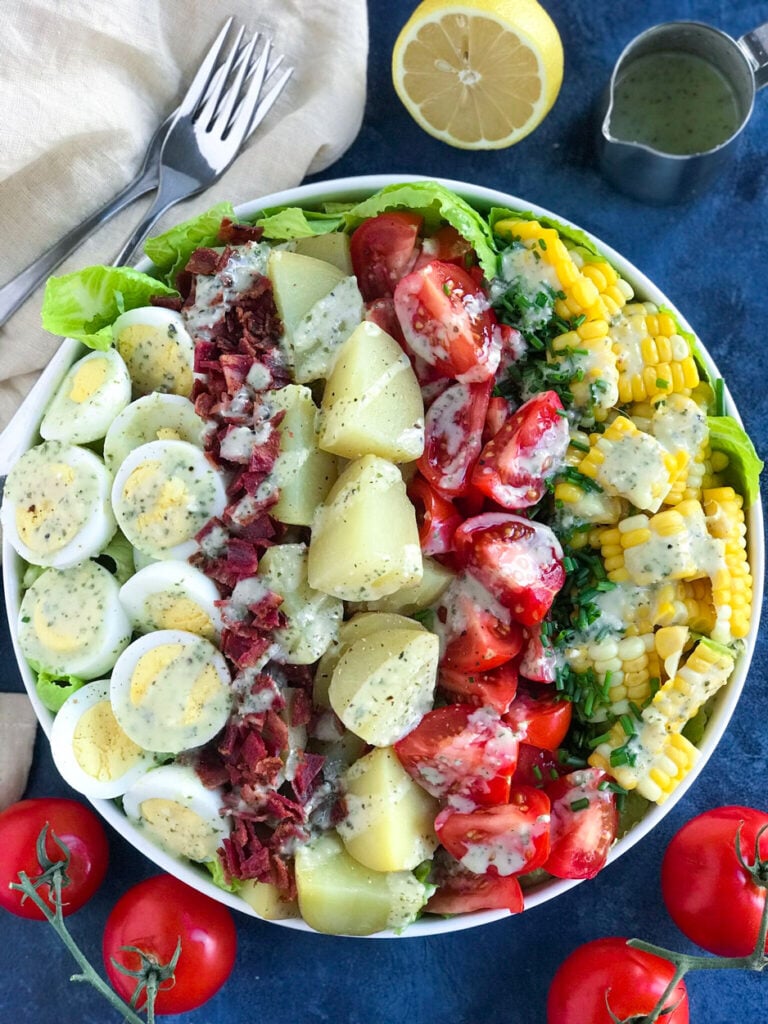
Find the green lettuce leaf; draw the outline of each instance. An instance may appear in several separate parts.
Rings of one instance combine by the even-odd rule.
[[[737,491],[744,496],[745,509],[757,498],[759,491],[759,477],[764,465],[757,453],[750,438],[736,420],[729,416],[708,416],[707,421],[710,434],[710,445],[713,450],[722,452],[728,456],[729,465],[723,474]]]
[[[116,579],[119,584],[125,583],[135,572],[133,548],[127,538],[118,530],[105,548],[94,560],[107,569]]]
[[[484,273],[490,278],[496,275],[498,258],[488,226],[481,214],[448,188],[432,181],[417,181],[390,185],[352,207],[345,215],[347,227],[353,229],[366,219],[390,210],[405,209],[423,216],[428,230],[434,230],[444,221],[456,228],[460,235],[472,244]]]
[[[264,229],[264,238],[271,240],[287,240],[334,232],[344,227],[344,219],[342,215],[306,210],[295,207],[286,207],[272,210],[266,210],[256,219],[255,224]]]
[[[223,867],[219,859],[217,858],[213,860],[204,862],[203,865],[210,873],[212,882],[218,887],[228,892],[235,893],[241,888],[241,884],[238,879],[234,878],[229,883],[225,877]]]
[[[219,234],[222,218],[236,219],[233,206],[228,202],[221,202],[208,210],[173,227],[161,234],[147,239],[143,249],[166,282],[174,283],[177,273],[184,268],[192,252],[202,246],[214,246],[219,244]]]
[[[502,208],[492,208],[489,212],[488,218],[491,229],[495,230],[496,223],[510,217],[525,220],[536,220],[544,226],[556,230],[560,236],[579,249],[583,257],[587,260],[593,260],[605,261],[605,257],[600,254],[594,243],[585,232],[577,228],[550,217],[537,214],[531,211]]]
[[[42,327],[53,334],[76,339],[93,349],[107,350],[112,344],[111,325],[122,312],[147,305],[152,296],[177,294],[175,290],[152,277],[128,267],[92,266],[73,273],[48,279],[45,290],[42,311]]]
[[[36,690],[39,697],[44,706],[53,713],[58,712],[68,697],[85,685],[85,681],[78,677],[70,675],[57,676],[45,671],[39,671],[36,682]]]

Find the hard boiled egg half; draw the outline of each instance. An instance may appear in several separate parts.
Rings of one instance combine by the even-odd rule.
[[[226,505],[226,497],[222,477],[209,463],[204,453],[194,445],[184,441],[170,440],[149,442],[134,450],[123,462],[117,472],[112,490],[112,507],[122,531],[135,548],[156,558],[186,558],[197,549],[195,536],[211,518],[222,514]]]
[[[53,722],[50,739],[53,759],[61,775],[75,790],[89,797],[108,799],[122,795],[135,781],[156,763],[154,757],[130,739],[120,727],[113,713],[109,693],[109,680],[99,680],[87,684],[69,697],[59,710]]]
[[[138,827],[147,833],[166,850],[174,855],[201,862],[215,860],[218,848],[231,830],[229,821],[221,816],[222,790],[205,788],[193,768],[175,763],[155,768],[140,777],[123,796],[123,806],[127,817]]]
[[[109,571],[90,559],[67,570],[48,569],[39,576],[26,592],[20,606],[18,636],[23,655],[36,667],[57,675],[70,675],[85,679],[93,679],[108,672],[129,643],[132,631],[128,618],[119,601],[119,585]]]
[[[220,597],[217,587],[206,575],[186,562],[175,560],[153,562],[143,568],[122,585],[120,592],[120,600],[130,619],[135,631],[142,633],[165,629],[181,629],[215,641],[221,630],[221,616],[216,604]]]
[[[179,312],[150,306],[130,310],[118,317],[112,326],[113,340],[116,348],[128,367],[135,395],[145,395],[155,391],[186,396],[192,393],[194,352],[194,343]]]
[[[125,363],[117,351],[111,350],[93,352],[76,362],[69,370],[47,408],[40,426],[40,434],[45,439],[80,444],[104,438],[113,419],[129,404],[131,397],[131,379]]]
[[[201,447],[202,441],[203,423],[190,400],[182,396],[158,393],[153,393],[142,397],[126,406],[112,422],[107,432],[104,443],[104,458],[106,466],[113,474],[131,451],[143,444],[158,440],[184,440]]]
[[[230,674],[223,656],[209,641],[183,630],[159,630],[142,636],[127,647],[115,664],[111,678],[111,701],[117,721],[132,740],[147,750],[174,754],[204,744],[225,725],[231,706]]]
[[[101,552],[115,532],[116,524],[109,503],[111,479],[103,463],[92,451],[57,441],[47,441],[28,450],[16,463],[7,477],[0,517],[5,535],[12,546],[25,560],[35,565],[66,568]]]

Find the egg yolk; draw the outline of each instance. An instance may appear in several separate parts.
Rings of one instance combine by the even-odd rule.
[[[74,403],[81,404],[93,396],[103,385],[107,377],[108,367],[107,359],[101,358],[93,358],[82,362],[73,376],[68,397]]]
[[[185,726],[194,725],[202,718],[208,704],[219,696],[224,686],[214,666],[201,661],[199,655],[193,654],[179,642],[160,645],[148,651],[139,658],[132,675],[130,685],[130,700],[134,707],[153,704],[155,713],[161,708],[169,721]]]
[[[176,477],[167,478],[163,473],[163,467],[159,461],[148,461],[138,466],[128,477],[123,488],[123,502],[137,511],[135,523],[138,532],[153,548],[167,549],[184,542],[196,533],[196,519],[191,508],[189,492],[183,481]]]
[[[167,644],[156,647],[141,656],[137,663],[131,678],[130,689],[130,700],[135,707],[145,702],[151,690],[157,683],[161,674],[183,653],[183,645],[178,644]]]
[[[155,629],[178,629],[194,633],[213,641],[216,636],[216,631],[210,618],[198,604],[188,597],[176,596],[167,592],[161,592],[150,596],[144,605]]]
[[[172,323],[162,328],[145,324],[135,324],[122,328],[116,342],[116,347],[127,365],[136,394],[159,392],[188,396],[192,392],[193,374],[188,354],[177,338],[177,328]]]
[[[82,525],[80,515],[83,510],[73,503],[72,487],[76,480],[75,470],[65,463],[49,463],[39,469],[45,473],[35,480],[35,493],[27,496],[28,500],[18,504],[15,513],[16,526],[20,539],[30,550],[42,555],[52,554],[67,544],[77,535]]]
[[[81,715],[74,731],[72,746],[77,763],[86,774],[101,782],[107,782],[121,777],[144,755],[143,750],[127,736],[116,721],[110,702],[106,699],[95,704]]]
[[[158,797],[145,799],[140,806],[141,816],[146,827],[153,832],[169,851],[179,856],[184,856],[196,861],[212,860],[216,854],[218,839],[208,823],[196,812],[173,800]]]

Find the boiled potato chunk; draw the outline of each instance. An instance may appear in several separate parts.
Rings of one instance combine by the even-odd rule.
[[[348,729],[372,745],[382,747],[391,745],[412,729],[432,706],[439,654],[438,636],[426,631],[392,629],[361,637],[344,650],[333,673],[329,687],[329,698],[332,708]]]
[[[395,462],[411,462],[422,454],[424,446],[424,406],[420,387],[410,362],[396,341],[373,322],[363,321],[340,347],[325,389],[318,421],[318,443],[322,449],[352,460],[370,452]]]
[[[294,327],[291,338],[294,376],[298,382],[308,382],[327,378],[331,372],[342,346],[361,322],[364,312],[364,304],[354,275],[341,280],[329,293],[318,300]]]
[[[349,236],[343,232],[329,232],[322,234],[296,239],[295,244],[295,252],[328,262],[339,268],[347,276],[352,275],[353,271],[350,253]]]
[[[303,918],[315,931],[340,935],[366,935],[385,930],[402,928],[413,921],[428,897],[428,890],[410,871],[378,872],[365,867],[350,856],[337,835],[329,832],[297,850],[295,860],[296,879],[299,907]]]
[[[336,640],[343,615],[343,603],[338,599],[314,589],[308,584],[307,573],[308,554],[306,545],[299,543],[278,544],[266,550],[260,559],[258,573],[268,588],[283,597],[281,608],[287,619],[287,626],[274,630],[274,638],[281,650],[275,659],[290,664],[311,664],[318,660],[328,647]]]
[[[423,632],[425,628],[421,623],[402,615],[367,612],[361,612],[341,624],[337,641],[330,645],[319,661],[315,674],[313,688],[313,697],[315,704],[324,707],[330,707],[328,691],[333,672],[344,650],[356,639],[387,629],[410,629]]]
[[[273,286],[275,301],[289,342],[298,323],[309,311],[316,302],[328,294],[346,275],[336,267],[326,261],[284,250],[273,250],[269,257],[267,272]]]
[[[433,855],[438,843],[433,824],[439,809],[439,803],[421,788],[405,771],[392,748],[376,748],[348,768],[343,778],[347,816],[336,828],[348,852],[363,865],[377,871],[411,870]]]
[[[309,549],[309,581],[311,586],[344,600],[357,601],[373,600],[420,581],[422,577],[422,561],[415,510],[408,498],[401,474],[395,465],[375,455],[367,455],[347,465],[315,515]]]
[[[274,466],[274,475],[280,494],[277,504],[270,510],[270,514],[281,522],[291,525],[309,526],[319,504],[325,499],[338,474],[338,463],[336,457],[319,449],[315,429],[315,422],[317,411],[310,389],[302,385],[291,384],[270,394],[270,401],[276,410],[285,410],[285,415],[278,428],[280,439],[280,450]]]
[[[238,890],[239,895],[249,904],[259,917],[270,921],[290,919],[300,917],[300,911],[296,900],[285,901],[277,887],[269,883],[263,883],[253,879],[242,881]]]
[[[365,603],[365,608],[371,612],[384,613],[398,613],[403,616],[411,615],[415,612],[421,611],[435,604],[454,578],[454,573],[449,569],[431,557],[423,556],[423,577],[416,585],[401,589],[385,597]]]

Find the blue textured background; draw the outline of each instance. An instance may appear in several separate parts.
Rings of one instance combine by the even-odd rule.
[[[506,190],[556,211],[598,235],[646,272],[694,324],[721,369],[764,458],[768,447],[768,408],[766,226],[768,215],[768,94],[761,96],[732,171],[695,204],[669,209],[651,209],[619,195],[602,181],[593,163],[592,111],[619,52],[634,35],[657,22],[672,19],[704,20],[737,36],[768,20],[768,4],[653,0],[545,0],[565,42],[566,74],[560,98],[540,129],[514,148],[496,153],[459,152],[427,136],[410,120],[392,90],[389,63],[394,38],[416,3],[405,0],[370,0],[369,96],[363,128],[353,148],[322,177],[391,172],[450,177]],[[684,820],[721,803],[744,803],[767,809],[768,719],[766,642],[761,639],[745,692],[725,738],[690,793],[655,832],[592,881],[533,911],[486,927],[428,939],[369,941],[307,935],[238,917],[239,951],[235,972],[226,987],[204,1007],[182,1019],[198,1023],[396,1024],[544,1024],[546,989],[560,961],[580,943],[603,935],[631,934],[678,949],[689,948],[667,917],[658,889],[659,864],[667,842]],[[68,984],[71,962],[47,927],[1,915],[0,1022],[103,1024],[117,1018],[86,986]],[[689,976],[692,1022],[712,1024],[765,1021],[768,1008],[768,979],[741,973],[700,973]],[[102,925],[115,899],[127,886],[156,871],[117,835],[111,835],[112,865],[108,881],[89,906],[69,921],[78,939],[97,964]],[[27,795],[72,795],[55,773],[41,736]],[[21,688],[3,623],[0,689]]]

